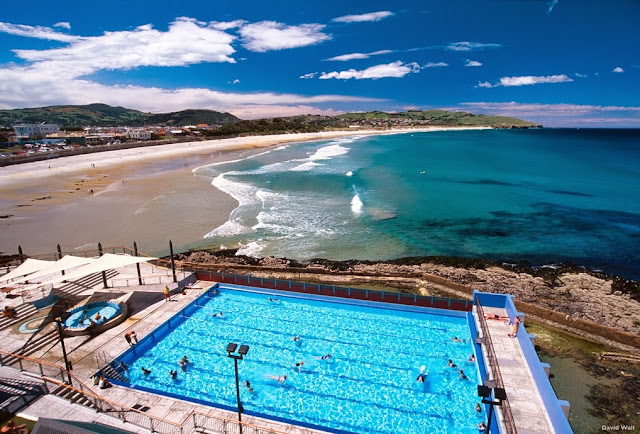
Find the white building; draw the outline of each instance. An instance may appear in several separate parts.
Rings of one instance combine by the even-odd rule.
[[[135,139],[140,140],[150,140],[151,138],[151,132],[145,129],[128,129],[127,132],[127,138]]]
[[[59,128],[57,124],[50,124],[42,123],[40,124],[22,124],[12,125],[13,130],[14,129],[17,139],[25,139],[37,137],[45,137],[49,134],[55,133],[59,131]]]

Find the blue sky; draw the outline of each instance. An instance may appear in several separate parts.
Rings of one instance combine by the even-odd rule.
[[[147,0],[73,1],[4,2],[0,19],[0,109],[100,102],[153,112],[169,112],[195,107],[230,112],[244,119],[310,113],[331,115],[349,111],[425,109],[438,108],[515,116],[553,126],[600,127],[640,127],[640,2],[636,0],[597,1],[585,0],[453,0],[431,1],[252,1],[232,2]]]

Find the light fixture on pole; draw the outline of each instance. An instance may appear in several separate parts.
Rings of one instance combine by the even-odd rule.
[[[239,386],[238,365],[237,361],[242,360],[249,350],[249,346],[245,345],[240,345],[240,347],[235,343],[229,343],[226,349],[229,358],[234,358],[235,377],[236,391],[237,403],[239,426],[239,430],[240,434],[242,434],[241,412],[243,412],[243,408],[240,399]],[[238,354],[233,354],[237,351],[235,350],[238,349]]]
[[[493,413],[493,408],[495,405],[502,406],[502,401],[507,399],[506,392],[504,388],[493,388],[483,385],[478,385],[478,396],[482,397],[482,403],[490,405],[489,413],[488,416],[486,432],[490,433],[491,422]],[[491,398],[493,391],[493,400],[489,398]]]

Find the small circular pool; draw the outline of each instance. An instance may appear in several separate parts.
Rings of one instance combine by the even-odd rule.
[[[77,329],[84,329],[92,325],[97,325],[104,324],[121,313],[121,305],[114,302],[107,301],[105,302],[97,302],[91,303],[72,309],[67,312],[71,315],[65,320],[65,327],[70,330]]]

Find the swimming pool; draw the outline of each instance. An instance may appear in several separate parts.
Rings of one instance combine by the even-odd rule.
[[[73,309],[68,312],[69,316],[65,321],[65,327],[72,329],[83,329],[91,325],[93,320],[94,324],[101,324],[108,321],[120,313],[121,308],[117,303],[111,302],[94,302]],[[100,314],[99,319],[96,318],[96,314]]]
[[[211,289],[183,311],[183,317],[175,317],[117,359],[129,365],[130,386],[232,409],[236,406],[234,367],[225,350],[229,342],[249,345],[249,353],[239,364],[240,381],[250,380],[253,394],[245,387],[241,387],[241,399],[246,413],[334,431],[384,433],[476,433],[480,416],[475,413],[477,369],[475,363],[466,362],[473,351],[466,315],[405,306],[371,307],[376,303],[329,299],[317,297],[285,295],[221,287],[215,297]],[[429,372],[425,383],[415,382],[422,366]],[[190,362],[184,373],[177,364],[185,354]],[[282,385],[268,376],[284,376],[288,378]],[[178,369],[177,379],[172,379],[168,371]],[[458,368],[463,369],[469,379],[461,379]],[[449,358],[459,367],[448,367]],[[142,367],[152,371],[147,375],[143,374]],[[465,342],[453,342],[454,335]],[[223,317],[212,316],[223,311]],[[301,336],[299,341],[291,340],[295,336]],[[326,361],[320,357],[332,354]],[[301,368],[295,365],[303,360]]]

